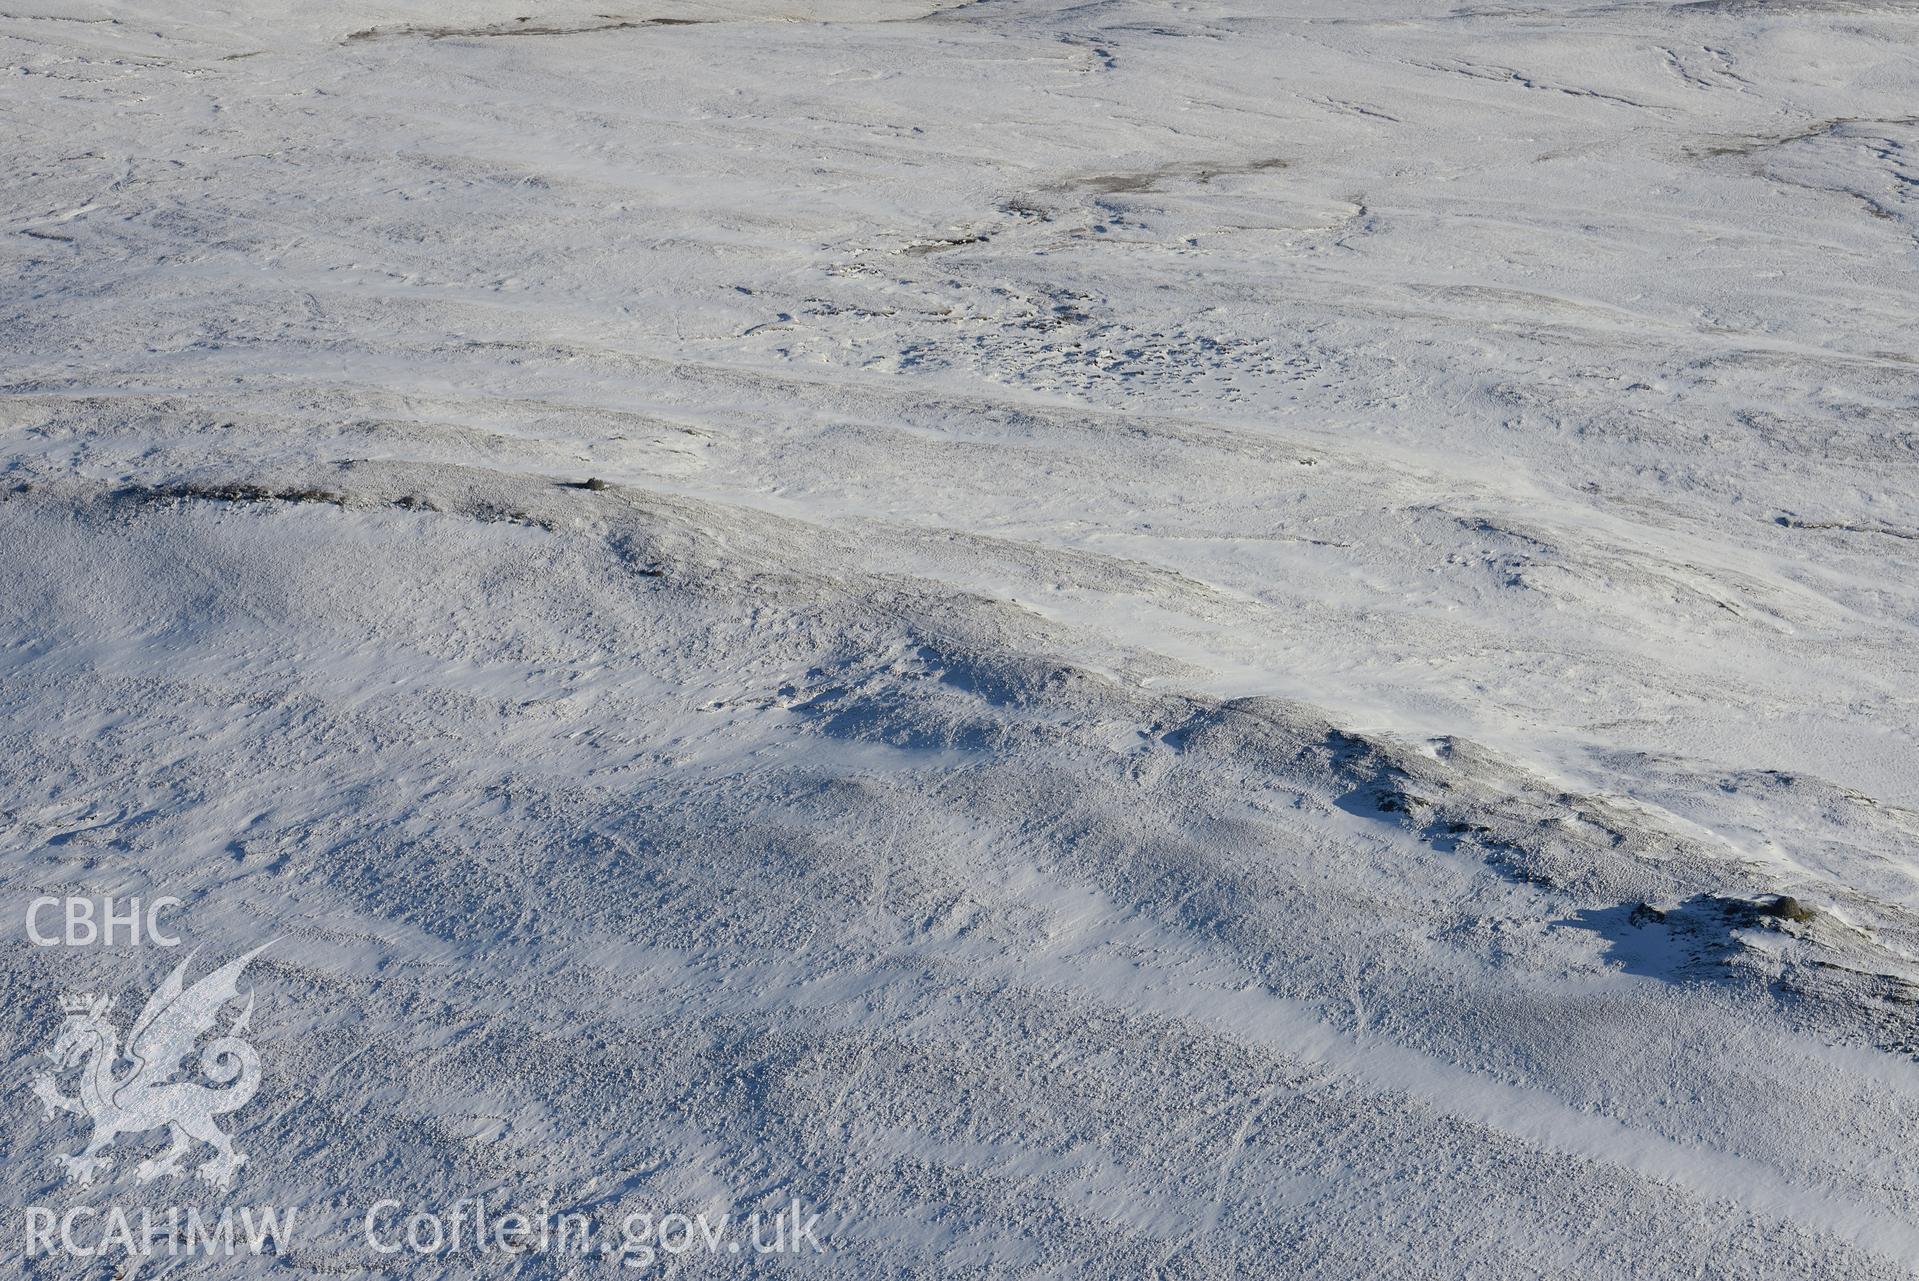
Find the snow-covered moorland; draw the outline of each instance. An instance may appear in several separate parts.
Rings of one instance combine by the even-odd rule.
[[[102,1232],[108,1208],[299,1207],[278,1254],[214,1260],[147,1249],[140,1276],[1852,1277],[1910,1275],[1919,1256],[1919,7],[1910,0],[1553,0],[1509,7],[1422,0],[664,0],[251,2],[23,0],[0,13],[0,873],[5,1247],[27,1276],[106,1276],[130,1262]],[[258,1097],[219,1120],[245,1161],[225,1186],[163,1169],[164,1128],[124,1133],[89,1177],[73,1162],[112,1104],[83,1085],[87,1023],[138,1048],[137,1013],[192,947],[186,983],[264,944],[217,1023],[258,1050]],[[477,1196],[491,1208],[645,1224],[617,1250],[405,1244],[406,1221]],[[180,899],[160,920],[183,945],[70,946],[38,899]],[[739,1223],[800,1205],[818,1224],[779,1253],[740,1246]],[[661,1238],[668,1214],[727,1218],[722,1239]],[[78,1241],[33,1239],[50,1214]]]

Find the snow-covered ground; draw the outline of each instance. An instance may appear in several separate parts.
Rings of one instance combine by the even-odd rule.
[[[1460,6],[1422,0],[25,1],[0,14],[0,1238],[27,1276],[106,1276],[125,1262],[21,1247],[35,1208],[299,1205],[299,1231],[276,1260],[151,1258],[139,1275],[1211,1277],[1898,1276],[1919,1267],[1919,7],[1912,0],[1701,0]],[[32,1089],[77,991],[114,995],[119,1032],[189,948],[42,946],[27,932],[36,897],[181,899],[166,921],[196,947],[187,980],[270,940],[242,985],[258,1098],[223,1122],[247,1160],[231,1187],[139,1179],[161,1131],[122,1137],[91,1187],[69,1177],[98,1109],[48,1118]],[[817,1212],[820,1251],[381,1252],[363,1230],[380,1200],[397,1216],[483,1194],[496,1209],[631,1215]]]

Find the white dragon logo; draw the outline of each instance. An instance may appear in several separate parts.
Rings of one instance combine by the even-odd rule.
[[[254,994],[223,1035],[209,1042],[199,1054],[199,1067],[215,1087],[179,1079],[199,1037],[214,1028],[220,1009],[240,996],[236,983],[244,967],[268,945],[262,945],[184,988],[183,979],[191,954],[155,990],[133,1025],[123,1057],[118,1030],[108,1019],[112,998],[62,998],[68,1015],[48,1056],[56,1069],[37,1075],[32,1088],[51,1118],[57,1110],[85,1115],[93,1122],[93,1134],[80,1154],[55,1156],[71,1180],[85,1186],[114,1162],[105,1152],[121,1134],[168,1127],[172,1144],[162,1156],[141,1161],[135,1172],[140,1181],[181,1174],[180,1162],[198,1141],[213,1147],[215,1156],[197,1167],[197,1175],[224,1191],[244,1160],[213,1119],[242,1107],[253,1098],[261,1079],[260,1059],[253,1046],[238,1036],[249,1027]],[[60,1093],[57,1077],[78,1065],[82,1068],[76,1097]],[[132,1065],[123,1075],[114,1071],[123,1058]]]

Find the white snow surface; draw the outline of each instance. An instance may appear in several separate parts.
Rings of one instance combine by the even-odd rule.
[[[629,1276],[610,1259],[376,1256],[357,1229],[375,1199],[747,1213],[801,1200],[823,1212],[817,1256],[686,1255],[658,1275],[1121,1277],[1880,1277],[1919,1266],[1919,16],[1914,0],[1592,0],[1450,5],[1432,0],[801,0],[341,3],[19,0],[0,15],[0,839],[9,1249],[25,1205],[299,1203],[308,1223],[278,1259],[151,1263],[144,1275]],[[46,1119],[27,1089],[73,989],[139,1003],[183,952],[33,947],[24,908],[45,894],[177,896],[196,971],[274,939],[248,972],[265,1083],[232,1132],[249,1160],[231,1193],[131,1177],[149,1139],[123,1138],[108,1185],[73,1187],[52,1160],[84,1141],[81,1118]],[[27,1275],[108,1276],[101,1261],[37,1258]]]

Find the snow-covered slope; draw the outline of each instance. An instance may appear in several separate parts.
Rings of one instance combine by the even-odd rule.
[[[151,1259],[148,1275],[606,1276],[639,1257],[375,1252],[361,1228],[374,1202],[744,1215],[801,1202],[820,1214],[821,1253],[687,1252],[646,1262],[665,1274],[1136,1276],[1897,1276],[1918,1268],[1919,908],[1919,9],[1903,0],[1497,5],[1265,0],[717,0],[614,13],[583,3],[176,4],[41,0],[0,13],[0,253],[0,800],[8,1235],[31,1207],[299,1204],[300,1231],[277,1261]],[[133,1175],[160,1135],[128,1136],[92,1188],[66,1180],[86,1118],[43,1115],[30,1090],[74,990],[117,994],[122,1027],[187,949],[36,947],[24,925],[36,896],[175,896],[194,974],[274,939],[247,972],[264,1083],[229,1128],[249,1161],[230,1190]],[[58,1250],[25,1260],[31,1276],[106,1274]]]

